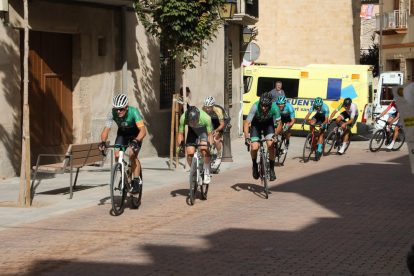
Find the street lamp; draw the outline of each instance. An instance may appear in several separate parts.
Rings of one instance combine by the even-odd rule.
[[[236,0],[226,0],[223,6],[219,8],[219,13],[222,20],[233,19],[235,11],[236,11],[237,4]]]
[[[226,0],[223,7],[219,8],[220,17],[224,22],[224,35],[225,41],[224,48],[225,52],[224,59],[224,108],[230,118],[229,106],[229,43],[229,25],[226,20],[232,19],[236,10],[237,6],[236,0]],[[230,119],[226,129],[224,133],[223,146],[222,158],[222,162],[232,162],[231,145],[231,141],[230,132],[231,126]]]
[[[245,43],[249,43],[251,39],[252,35],[252,33],[251,29],[246,26],[243,29],[243,42]]]

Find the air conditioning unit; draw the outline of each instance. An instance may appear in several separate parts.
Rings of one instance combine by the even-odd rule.
[[[0,12],[2,12],[7,13],[9,11],[9,7],[8,0],[0,0]]]

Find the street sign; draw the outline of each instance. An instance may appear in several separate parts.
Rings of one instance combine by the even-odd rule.
[[[252,62],[258,59],[260,55],[260,49],[258,45],[254,43],[248,43],[247,45],[243,46],[241,52],[244,52],[243,59],[247,61]]]

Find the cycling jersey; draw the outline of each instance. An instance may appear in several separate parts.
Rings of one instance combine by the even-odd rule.
[[[206,108],[207,107],[203,106],[202,110],[206,112],[211,118],[213,120],[219,120],[219,122],[223,122],[224,120],[229,118],[227,114],[223,108],[224,107],[218,106],[220,105],[215,105],[210,113],[207,113]]]
[[[281,119],[281,117],[279,107],[275,104],[277,103],[272,103],[272,105],[266,117],[262,109],[259,105],[260,105],[260,101],[257,101],[251,108],[246,120],[252,123],[254,119],[259,122],[263,122],[267,120],[272,119],[275,126]]]
[[[295,111],[293,107],[290,103],[286,103],[286,104],[283,110],[280,111],[282,118],[285,117],[295,118]]]
[[[396,104],[395,101],[392,101],[388,107],[387,106],[386,111],[388,111],[392,108],[395,108],[397,113],[398,111],[398,109]]]
[[[124,117],[119,117],[114,107],[108,114],[106,122],[106,127],[111,128],[114,120],[118,127],[118,133],[127,133],[136,132],[137,128],[144,126],[143,120],[140,113],[136,108],[132,107],[128,107],[128,109]]]
[[[315,112],[318,114],[316,115],[325,115],[323,116],[328,117],[329,115],[329,107],[324,103],[321,109],[322,110],[317,110],[315,106],[312,106],[310,110],[309,111],[310,113]]]
[[[203,128],[205,127],[208,133],[211,132],[212,132],[212,127],[211,118],[207,113],[202,110],[200,110],[200,115],[198,123],[195,127],[190,126],[190,128],[194,129],[194,130]],[[180,132],[184,132],[184,127],[185,125],[189,125],[188,121],[185,118],[185,114],[187,113],[183,113],[180,119],[179,133]]]
[[[347,112],[349,116],[352,120],[353,119],[357,116],[358,116],[359,112],[358,111],[358,107],[353,103],[352,102],[350,108],[345,110],[346,114]],[[336,111],[339,111],[343,106],[343,101],[336,109]]]

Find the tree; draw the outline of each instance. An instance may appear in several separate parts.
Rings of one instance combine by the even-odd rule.
[[[360,57],[360,64],[371,65],[374,67],[373,72],[373,77],[377,77],[379,74],[379,47],[378,43],[375,43],[375,34],[371,35],[371,40],[373,44],[369,47],[368,52],[369,53],[362,53]]]

